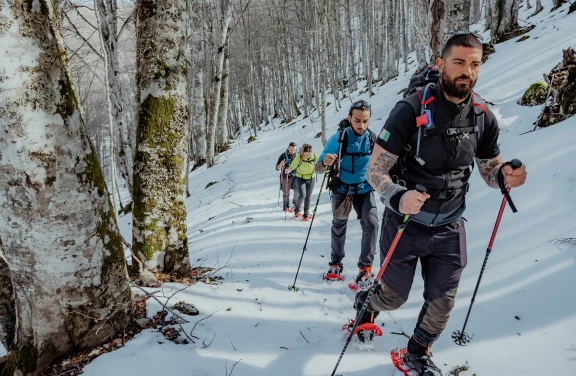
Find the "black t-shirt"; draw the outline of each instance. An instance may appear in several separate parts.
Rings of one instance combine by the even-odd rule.
[[[412,106],[408,103],[404,101],[400,101],[394,107],[386,121],[384,126],[377,139],[377,144],[389,152],[398,156],[401,155],[405,147],[410,141],[417,131],[416,122],[416,115]],[[494,114],[487,107],[484,127],[481,138],[476,150],[475,156],[480,159],[489,159],[497,157],[500,153],[498,140],[499,132],[498,124]],[[452,115],[456,115],[461,109],[455,104],[446,100],[441,90],[434,90],[435,102],[435,115],[434,113],[435,126],[440,129],[448,127],[446,123]],[[463,104],[466,106],[473,106],[470,99]]]

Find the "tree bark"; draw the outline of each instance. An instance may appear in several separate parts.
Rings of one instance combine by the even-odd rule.
[[[518,18],[519,0],[493,0],[492,9],[492,16],[490,19],[490,25],[491,39],[494,41],[499,41],[505,33],[514,30],[518,27]]]
[[[120,70],[118,59],[117,26],[117,9],[116,0],[94,0],[95,13],[98,26],[104,61],[104,68],[109,118],[111,130],[111,144],[114,144],[115,134],[118,131],[119,139],[119,144],[118,157],[120,172],[123,179],[126,183],[130,196],[132,195],[132,167],[133,149],[125,121],[123,97],[118,75]]]
[[[0,342],[8,352],[12,349],[14,341],[14,335],[16,324],[16,320],[14,296],[14,290],[12,284],[12,275],[8,267],[8,264],[3,253],[0,241]]]
[[[349,65],[348,81],[349,91],[352,92],[357,90],[356,61],[355,55],[356,55],[353,32],[352,29],[352,15],[351,2],[350,0],[346,0],[347,24],[348,31],[347,36],[348,41]]]
[[[37,375],[55,359],[73,349],[99,345],[125,327],[129,319],[130,290],[125,273],[124,252],[100,165],[85,128],[77,98],[68,68],[68,60],[61,33],[61,27],[53,2],[41,0],[33,4],[24,2],[0,0],[0,54],[3,64],[3,78],[0,82],[0,111],[3,115],[0,125],[0,225],[5,261],[11,273],[16,316],[15,339],[3,375]]]
[[[229,92],[229,78],[230,70],[229,51],[229,47],[226,45],[222,77],[222,86],[220,98],[220,109],[218,113],[217,132],[216,152],[222,152],[226,148],[229,140],[228,125],[227,126],[228,114]]]
[[[137,3],[136,42],[137,84],[139,105],[134,168],[133,249],[148,270],[176,273],[183,276],[189,275],[190,268],[186,230],[186,208],[184,200],[186,155],[188,143],[188,105],[186,95],[185,33],[187,22],[185,18],[185,0],[170,1],[166,0],[141,0]]]
[[[213,88],[212,105],[210,118],[207,130],[207,160],[206,162],[208,169],[214,165],[215,150],[216,129],[220,107],[220,97],[222,85],[222,77],[224,65],[224,53],[230,32],[229,27],[232,16],[232,7],[231,0],[224,0],[225,2],[220,31],[220,36],[218,40],[216,66],[216,73],[213,77],[212,82]]]

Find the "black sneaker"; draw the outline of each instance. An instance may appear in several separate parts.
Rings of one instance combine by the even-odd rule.
[[[431,359],[432,355],[428,356],[427,354],[417,355],[419,354],[411,354],[406,352],[402,359],[404,364],[416,372],[418,376],[442,376],[442,372],[434,363]]]

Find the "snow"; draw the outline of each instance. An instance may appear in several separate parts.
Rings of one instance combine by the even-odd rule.
[[[263,128],[255,142],[247,143],[248,131],[243,133],[232,149],[218,156],[213,169],[202,167],[190,174],[191,197],[187,199],[189,245],[192,265],[222,268],[217,274],[225,278],[220,285],[196,284],[176,294],[169,302],[187,301],[197,306],[201,313],[182,326],[189,332],[198,320],[213,315],[197,325],[193,334],[200,338],[195,344],[175,345],[156,330],[146,329],[122,348],[99,357],[84,369],[85,376],[166,374],[200,376],[222,375],[257,376],[330,375],[346,340],[340,328],[355,312],[352,306],[354,293],[345,286],[354,275],[361,235],[359,223],[351,217],[347,231],[346,283],[324,282],[321,277],[329,262],[331,211],[328,193],[322,193],[296,285],[300,291],[287,290],[293,283],[310,223],[294,222],[278,209],[278,177],[273,166],[290,141],[311,143],[318,154],[322,149],[320,139],[313,138],[321,129],[316,112],[312,123],[309,118],[288,126],[276,123]],[[573,289],[576,284],[575,247],[554,243],[559,238],[576,237],[576,164],[576,116],[554,126],[529,133],[541,107],[521,107],[516,103],[526,89],[560,61],[562,48],[576,47],[576,34],[572,31],[576,13],[566,16],[568,4],[550,14],[551,1],[543,1],[544,11],[528,20],[536,25],[528,40],[516,44],[516,39],[495,46],[497,50],[482,68],[476,91],[490,102],[502,128],[500,142],[504,159],[520,158],[529,172],[527,184],[510,192],[519,211],[516,215],[506,208],[466,331],[474,338],[466,348],[453,344],[450,333],[462,328],[498,211],[502,195],[487,186],[475,171],[467,199],[468,265],[463,274],[455,306],[446,330],[433,347],[434,359],[446,375],[456,366],[468,363],[470,370],[459,375],[573,375],[576,356],[576,305]],[[360,351],[354,341],[343,358],[337,372],[348,376],[370,374],[394,375],[388,352],[406,344],[406,338],[389,332],[412,333],[422,302],[423,285],[418,270],[410,296],[401,310],[382,313],[375,322],[383,325],[384,336],[376,338],[372,351]],[[370,100],[374,112],[370,128],[378,133],[392,107],[401,97],[397,93],[408,84],[409,72],[381,87],[375,87],[375,97],[353,93],[353,98]],[[343,102],[344,109],[336,113],[333,104],[326,110],[330,136],[339,122],[346,115],[349,102]],[[166,283],[157,295],[162,302],[182,285]],[[127,240],[131,239],[131,215],[120,217],[121,230]],[[148,316],[155,315],[161,305],[149,299]],[[315,204],[323,176],[319,176],[311,202]],[[526,20],[532,10],[520,9],[520,18]],[[384,207],[378,201],[380,217]]]

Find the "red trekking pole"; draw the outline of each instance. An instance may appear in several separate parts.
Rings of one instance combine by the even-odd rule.
[[[403,223],[399,226],[396,234],[385,258],[375,279],[375,282],[369,290],[361,309],[357,315],[352,328],[337,362],[331,376],[334,376],[341,360],[354,334],[361,329],[370,330],[374,330],[378,335],[382,335],[382,330],[376,325],[372,323],[366,323],[359,326],[359,319],[363,316],[374,293],[380,286],[380,280],[383,275],[399,241],[410,219],[411,215],[405,215],[404,218]],[[424,193],[428,190],[423,186],[417,183],[416,190],[422,193]]]
[[[509,194],[511,188],[506,188],[503,181],[498,181],[504,196],[500,208],[486,253],[485,258],[480,273],[471,301],[469,308],[462,330],[453,331],[452,337],[455,343],[459,345],[464,346],[470,342],[471,338],[465,331],[466,326],[477,294],[482,277],[486,267],[487,263],[500,223],[502,215],[507,203],[509,204],[513,212],[517,212],[515,205],[513,203]],[[504,165],[511,165],[514,170],[522,166],[522,162],[516,159]]]

